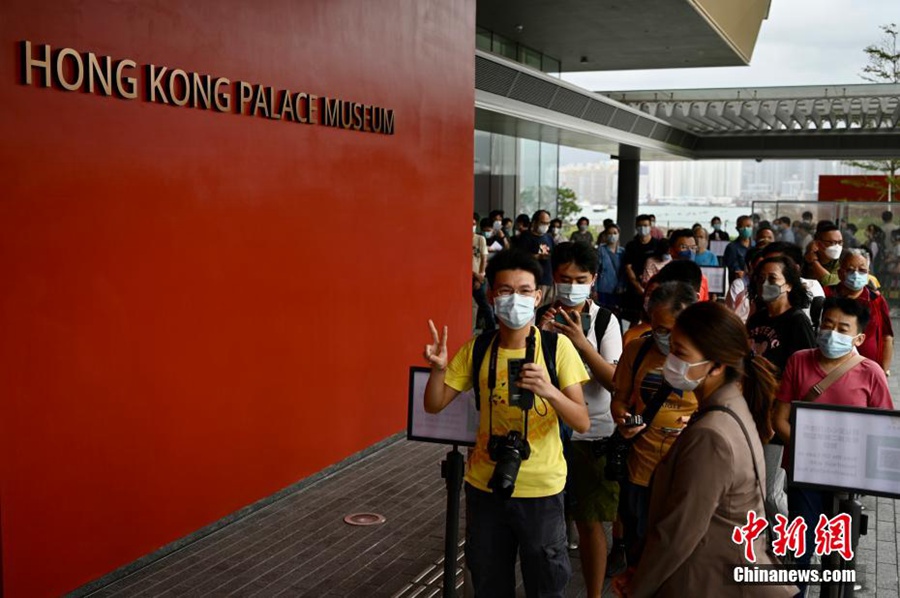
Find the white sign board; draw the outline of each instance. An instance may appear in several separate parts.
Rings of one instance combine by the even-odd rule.
[[[720,295],[725,295],[729,289],[727,268],[723,267],[700,267],[701,271],[708,281],[708,292]]]
[[[428,414],[424,408],[424,397],[425,389],[430,373],[429,368],[417,367],[410,367],[408,407],[407,439],[435,443],[474,446],[478,427],[479,415],[475,408],[474,392],[470,391],[460,394],[443,410],[437,414]]]
[[[793,402],[791,444],[791,481],[798,485],[900,498],[900,412],[798,402]]]
[[[710,241],[709,250],[716,256],[722,258],[724,254],[726,248],[730,241],[714,240]]]

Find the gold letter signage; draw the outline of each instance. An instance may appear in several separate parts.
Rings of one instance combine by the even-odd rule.
[[[137,99],[142,88],[144,101],[174,106],[217,111],[303,124],[319,124],[336,128],[390,135],[394,134],[394,110],[372,105],[239,81],[147,63],[141,68],[131,59],[115,60],[108,56],[98,56],[91,52],[81,53],[71,48],[52,49],[49,45],[32,46],[30,40],[21,41],[21,80],[24,85],[48,87],[131,100]]]

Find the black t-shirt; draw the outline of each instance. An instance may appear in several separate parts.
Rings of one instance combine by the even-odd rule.
[[[630,265],[636,277],[640,278],[644,270],[647,259],[653,255],[656,250],[659,241],[653,238],[646,244],[642,244],[638,237],[627,243],[625,249],[623,265]]]
[[[548,249],[552,250],[554,243],[549,234],[540,235],[536,235],[529,231],[515,237],[511,241],[511,247],[525,251],[533,255],[540,254],[540,246],[543,244],[547,245]],[[548,255],[547,258],[537,260],[541,263],[543,270],[543,274],[541,278],[538,282],[539,285],[553,285],[551,260]]]
[[[802,350],[816,347],[816,339],[809,319],[801,309],[793,308],[781,315],[773,318],[769,316],[768,311],[763,307],[749,318],[746,324],[750,339],[751,349],[754,355],[763,356],[774,364],[778,370],[779,377],[789,357],[794,353]]]

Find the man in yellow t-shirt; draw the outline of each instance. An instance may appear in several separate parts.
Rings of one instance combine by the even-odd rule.
[[[475,446],[468,459],[466,475],[466,561],[472,575],[476,598],[515,595],[515,560],[518,552],[527,596],[562,597],[572,572],[567,553],[562,493],[567,473],[559,431],[559,418],[578,432],[587,432],[590,422],[581,387],[589,378],[580,357],[568,337],[556,336],[556,369],[559,389],[551,384],[544,361],[540,335],[533,325],[536,307],[543,299],[537,285],[543,268],[532,256],[516,251],[501,251],[488,263],[489,298],[499,321],[499,333],[494,337],[479,369],[480,423]],[[425,391],[425,411],[437,413],[461,393],[473,388],[473,339],[466,343],[452,360],[448,360],[446,326],[440,338],[434,324],[429,321],[433,343],[424,350],[432,371]],[[495,467],[488,446],[491,436],[504,438],[511,432],[520,432],[530,447],[530,457],[522,460],[511,497],[504,498],[490,489]],[[524,364],[517,386],[534,393],[534,405],[527,411],[509,404],[507,360],[526,357],[526,340],[531,334],[535,338],[534,363]],[[489,376],[492,366],[496,374],[494,388],[490,388]],[[526,414],[529,429],[525,435]]]
[[[666,384],[663,375],[663,367],[669,351],[669,335],[679,313],[697,300],[697,292],[686,282],[665,282],[650,294],[648,309],[653,337],[635,339],[625,347],[613,379],[614,394],[611,406],[611,412],[623,436],[635,438],[628,456],[628,478],[620,484],[619,512],[625,534],[627,560],[630,565],[637,565],[646,533],[651,478],[656,467],[668,451],[691,415],[696,411],[698,404],[693,392],[673,389]],[[665,387],[669,391],[658,411],[650,422],[645,415],[643,425],[636,427],[625,427],[626,416],[643,415],[647,405],[659,400],[658,392]],[[640,363],[635,366],[640,354]]]

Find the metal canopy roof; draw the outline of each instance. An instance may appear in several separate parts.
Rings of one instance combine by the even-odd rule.
[[[476,50],[476,128],[583,148],[616,155],[621,145],[640,148],[643,160],[695,159],[887,159],[900,157],[900,85],[849,85],[845,86],[622,92],[590,92],[520,64],[489,53]]]
[[[599,92],[610,98],[619,101],[662,119],[679,128],[701,135],[756,133],[794,131],[806,133],[849,132],[855,131],[900,133],[900,84],[867,84],[821,87],[747,88],[671,91]]]

